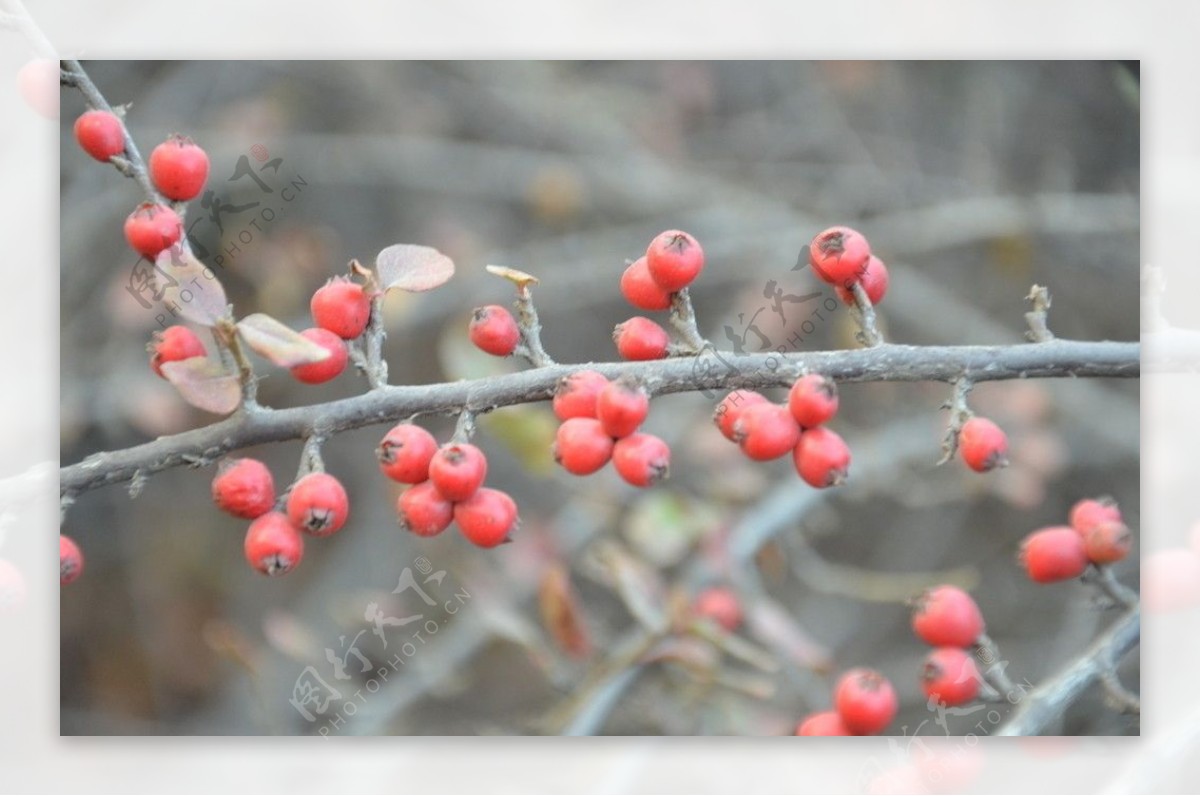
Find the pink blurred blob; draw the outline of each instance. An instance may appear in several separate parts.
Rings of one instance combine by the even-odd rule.
[[[1159,551],[1149,555],[1142,561],[1141,594],[1143,604],[1148,612],[1171,612],[1191,607],[1200,602],[1200,556],[1191,550],[1180,548]]]
[[[49,119],[57,119],[59,115],[60,88],[59,83],[59,64],[55,61],[44,59],[36,59],[28,62],[18,71],[17,82],[19,92],[29,106],[40,115]]]

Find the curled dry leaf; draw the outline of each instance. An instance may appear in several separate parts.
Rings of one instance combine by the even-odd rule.
[[[218,320],[228,314],[228,304],[225,292],[214,271],[197,259],[185,244],[176,244],[158,254],[155,264],[157,271],[154,276],[162,293],[162,302],[168,309],[177,310],[180,317],[198,324],[211,327],[216,325]]]
[[[486,269],[488,273],[495,275],[513,282],[519,289],[538,284],[539,280],[531,274],[510,267],[495,265],[487,265]]]
[[[208,412],[223,415],[231,413],[239,406],[242,396],[240,382],[237,376],[228,372],[218,363],[203,356],[188,359],[164,363],[161,368],[163,374],[189,404]]]
[[[424,292],[439,287],[449,281],[454,276],[455,266],[451,259],[434,248],[408,244],[395,244],[380,251],[376,258],[376,268],[381,287],[386,291],[396,289],[412,292]]]
[[[591,651],[590,635],[586,626],[579,598],[571,583],[568,571],[561,564],[555,564],[546,571],[542,578],[539,589],[539,608],[544,627],[560,648],[573,657],[579,658],[587,656]]]
[[[330,356],[330,352],[269,315],[261,313],[255,313],[244,318],[236,324],[238,331],[249,347],[279,367],[288,368],[322,361]]]

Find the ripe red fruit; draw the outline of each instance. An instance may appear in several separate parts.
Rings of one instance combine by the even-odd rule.
[[[275,488],[273,478],[267,466],[259,460],[248,458],[222,460],[212,484],[212,496],[215,503],[220,509],[234,516],[246,519],[254,519],[270,511],[275,502]]]
[[[429,478],[444,498],[453,502],[467,500],[480,488],[486,476],[487,470],[486,455],[477,447],[468,443],[450,443],[443,446],[434,454],[429,467]]]
[[[84,560],[82,552],[74,540],[67,536],[60,534],[60,585],[68,585],[80,577],[84,568]]]
[[[793,417],[802,428],[812,428],[826,423],[836,415],[839,405],[838,390],[835,382],[821,374],[809,374],[800,377],[793,385],[789,393],[788,407]]]
[[[252,522],[247,532],[244,543],[244,554],[249,564],[258,571],[269,576],[283,575],[295,568],[301,561],[304,551],[304,544],[302,536],[283,513],[274,511],[263,515]]]
[[[401,528],[419,536],[426,537],[435,536],[445,530],[453,520],[454,505],[440,494],[432,482],[426,481],[407,489],[397,500],[397,510]]]
[[[430,462],[438,447],[437,443],[432,434],[422,427],[409,423],[400,423],[388,431],[375,451],[381,471],[388,477],[401,483],[416,484],[427,480]]]
[[[1088,564],[1088,557],[1083,539],[1077,531],[1067,526],[1057,526],[1036,531],[1025,538],[1020,547],[1019,560],[1033,581],[1043,583],[1072,579],[1082,575]]]
[[[164,250],[179,242],[183,233],[183,224],[179,216],[169,207],[146,202],[138,206],[127,218],[124,224],[124,233],[127,241],[132,248],[147,259],[153,260]]]
[[[889,285],[889,275],[885,264],[876,257],[871,255],[858,281],[863,287],[872,305],[877,305],[883,300]],[[854,293],[848,284],[837,284],[835,289],[840,299],[848,305],[853,305],[855,301]],[[849,284],[853,285],[853,279]]]
[[[659,286],[651,276],[647,263],[647,258],[643,255],[627,267],[620,280],[620,290],[628,302],[636,308],[653,311],[668,309],[671,305],[671,294]]]
[[[964,423],[959,432],[958,441],[959,452],[964,462],[972,469],[978,472],[986,472],[998,467],[1005,467],[1008,463],[1007,457],[1008,447],[1007,437],[1001,429],[992,421],[982,417],[972,417]]]
[[[851,458],[850,449],[840,436],[825,426],[805,430],[793,452],[793,459],[796,470],[802,479],[811,486],[821,488],[841,485],[846,479]]]
[[[782,456],[795,448],[801,437],[801,429],[786,407],[768,402],[764,402],[745,407],[732,425],[733,439],[749,458],[759,461],[771,460]]]
[[[893,687],[888,679],[875,670],[864,668],[855,668],[844,673],[835,687],[834,702],[837,711],[845,724],[855,735],[870,735],[880,732],[892,721],[898,709],[898,700]]]
[[[1100,565],[1114,563],[1125,558],[1132,548],[1133,536],[1129,528],[1119,521],[1107,521],[1092,526],[1083,535],[1086,554],[1091,562]]]
[[[347,493],[337,478],[325,472],[312,472],[299,479],[292,487],[287,500],[287,513],[289,521],[297,528],[317,537],[324,537],[334,534],[343,527],[348,517],[349,507]]]
[[[921,672],[921,685],[926,696],[951,707],[965,704],[972,701],[977,697],[981,684],[980,674],[972,656],[961,648],[948,646],[935,649],[927,656]]]
[[[818,233],[811,242],[809,248],[809,258],[815,272],[819,278],[833,285],[847,285],[859,280],[864,273],[871,255],[869,244],[862,234],[848,227],[842,226],[835,226]]]
[[[614,440],[604,429],[600,421],[593,418],[578,417],[565,420],[557,430],[553,451],[554,460],[570,473],[581,476],[593,473],[601,469],[610,459],[613,452]]]
[[[176,325],[152,334],[152,342],[146,347],[150,354],[150,367],[160,378],[164,378],[161,368],[164,363],[179,361],[207,355],[205,346],[196,333],[187,327]]]
[[[735,390],[726,395],[714,410],[713,422],[727,439],[735,442],[733,425],[743,411],[750,406],[767,402],[767,398],[759,393],[747,390]]]
[[[563,377],[558,381],[553,398],[553,411],[560,420],[566,420],[575,417],[596,417],[596,405],[599,394],[609,383],[608,379],[598,372],[589,370],[580,370]]]
[[[1092,527],[1105,522],[1122,522],[1122,516],[1116,502],[1110,496],[1093,499],[1083,499],[1074,504],[1070,512],[1070,525],[1083,535]]]
[[[915,600],[912,626],[915,634],[928,644],[937,647],[947,646],[964,647],[972,646],[985,629],[984,619],[974,599],[966,591],[951,585],[943,585],[925,591]]]
[[[619,475],[628,483],[634,486],[645,488],[669,477],[670,449],[666,442],[651,434],[637,433],[616,441],[613,451],[613,464]]]
[[[329,331],[346,340],[355,339],[361,335],[369,322],[371,310],[371,300],[362,286],[344,277],[334,277],[314,293],[310,302],[311,315],[316,326]]]
[[[166,197],[175,201],[188,201],[201,194],[209,172],[209,158],[205,151],[189,138],[179,135],[174,135],[154,148],[149,159],[149,171],[156,188]]]
[[[743,613],[740,601],[734,591],[726,587],[709,587],[698,594],[692,604],[691,611],[695,616],[710,619],[728,632],[733,632],[740,626],[743,620]]]
[[[837,711],[829,710],[808,715],[798,725],[794,734],[798,736],[852,736],[853,734],[843,721]]]
[[[344,371],[348,361],[348,351],[342,338],[332,332],[322,328],[309,328],[299,334],[330,352],[329,356],[319,361],[295,366],[289,369],[295,379],[307,384],[318,384],[334,379]]]
[[[467,539],[478,546],[489,548],[510,540],[510,534],[517,528],[518,516],[516,504],[508,494],[502,491],[485,487],[480,489],[470,498],[454,505],[454,518]]]
[[[520,331],[516,321],[510,311],[501,305],[490,305],[474,309],[472,320],[469,326],[469,337],[476,346],[487,353],[497,356],[507,356],[513,353],[520,339]]]
[[[101,110],[90,110],[79,116],[74,125],[74,135],[81,148],[97,161],[106,162],[112,157],[123,153],[125,149],[124,128],[120,119],[113,113]]]
[[[676,292],[688,286],[698,275],[704,267],[704,254],[700,245],[694,237],[685,232],[677,230],[669,230],[661,233],[652,240],[645,255],[649,274],[660,289],[669,292]]]
[[[635,432],[647,416],[649,408],[649,396],[641,383],[622,378],[607,385],[600,393],[597,399],[596,416],[610,437],[623,438]]]
[[[669,343],[669,337],[665,329],[650,319],[638,315],[614,327],[613,337],[620,356],[627,360],[640,361],[660,359],[666,356]]]

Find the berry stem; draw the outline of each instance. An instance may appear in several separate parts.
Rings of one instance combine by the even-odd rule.
[[[477,416],[473,411],[464,407],[459,413],[454,433],[452,437],[451,442],[455,444],[459,444],[467,442],[473,437],[477,429],[475,417]]]
[[[851,314],[860,328],[857,337],[866,347],[882,346],[885,342],[882,333],[878,330],[876,314],[873,305],[864,288],[860,282],[855,282],[850,286],[855,299],[855,304],[850,308]]]
[[[215,327],[218,340],[229,351],[238,369],[243,398],[242,410],[247,413],[252,413],[260,408],[257,402],[257,382],[252,365],[245,353],[235,326],[232,321],[224,319]]]
[[[1032,310],[1025,313],[1025,318],[1030,330],[1026,331],[1026,337],[1033,342],[1049,342],[1056,338],[1047,325],[1047,316],[1051,303],[1051,297],[1046,287],[1034,284],[1026,300],[1032,303]]]
[[[973,380],[964,375],[955,380],[951,400],[944,404],[941,408],[951,410],[942,444],[943,455],[935,465],[940,466],[951,460],[957,451],[959,434],[963,426],[973,415],[967,401],[967,397],[974,386]]]
[[[1083,582],[1093,586],[1118,605],[1128,609],[1136,607],[1139,602],[1138,595],[1132,590],[1122,584],[1117,580],[1110,567],[1101,565],[1091,565],[1081,578]]]
[[[671,356],[697,355],[707,346],[711,345],[700,332],[688,288],[686,287],[671,295],[670,322],[673,328],[682,340],[683,346],[673,345],[669,349]]]
[[[536,367],[543,367],[556,364],[544,349],[540,335],[541,327],[536,307],[533,301],[529,282],[522,282],[517,284],[517,298],[515,303],[518,325],[521,332],[521,342],[514,351],[525,358]]]
[[[974,644],[973,651],[981,664],[979,668],[985,684],[992,688],[997,693],[992,701],[1009,700],[1014,700],[1019,691],[1006,674],[1005,669],[1007,662],[1002,659],[997,644],[985,633],[981,633]]]

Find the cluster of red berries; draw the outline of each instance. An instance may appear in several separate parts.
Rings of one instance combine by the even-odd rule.
[[[60,585],[66,585],[72,583],[80,577],[84,568],[84,560],[82,552],[75,541],[70,537],[60,534]]]
[[[966,591],[951,585],[942,585],[925,591],[913,601],[912,630],[921,640],[935,648],[927,657],[921,670],[921,686],[927,697],[948,706],[958,706],[974,700],[980,691],[981,677],[972,655],[967,650],[976,644],[985,629],[984,619],[974,599]]]
[[[839,679],[834,690],[834,709],[810,714],[799,722],[794,734],[798,736],[833,736],[874,735],[880,733],[894,718],[898,710],[898,698],[890,681],[878,671],[866,668],[855,668],[844,673]]]
[[[423,428],[411,423],[400,423],[388,431],[375,451],[381,471],[391,480],[411,485],[398,499],[397,510],[401,527],[417,536],[428,537],[439,535],[454,521],[468,540],[481,547],[490,548],[508,541],[518,524],[517,505],[506,492],[482,486],[488,469],[486,456],[479,448],[468,443],[451,442],[439,447],[433,435]]]
[[[704,267],[704,253],[696,239],[688,233],[678,230],[666,230],[652,240],[645,253],[626,268],[620,280],[620,290],[628,302],[636,308],[651,311],[667,310],[671,308],[673,295],[684,289],[697,277]],[[643,316],[635,316],[615,327],[613,337],[620,356],[628,360],[652,360],[666,357],[671,339],[666,330],[656,322]]]
[[[1132,531],[1124,524],[1118,505],[1109,498],[1083,499],[1076,503],[1070,513],[1068,526],[1053,526],[1036,531],[1026,537],[1020,547],[1019,560],[1032,581],[1046,583],[1072,579],[1081,576],[1090,564],[1099,566],[1114,563],[1125,558],[1131,550],[1133,539]]]
[[[583,476],[596,472],[611,460],[619,475],[628,483],[637,487],[649,487],[669,476],[670,450],[666,442],[656,436],[637,431],[648,415],[650,401],[648,393],[640,382],[624,377],[611,382],[599,372],[582,369],[564,377],[557,384],[553,400],[553,411],[562,422],[557,431],[553,451],[554,460],[572,474]]]
[[[298,479],[289,490],[283,510],[277,509],[274,479],[265,464],[254,458],[223,460],[212,483],[213,500],[219,508],[235,517],[252,520],[244,539],[244,553],[249,564],[263,574],[275,576],[288,573],[300,563],[304,553],[303,532],[315,537],[327,537],[339,531],[346,523],[350,510],[346,492],[337,478],[325,472],[311,472]]]
[[[817,234],[810,243],[808,250],[810,264],[818,277],[833,286],[839,297],[845,304],[855,304],[853,285],[857,283],[861,285],[872,305],[880,303],[885,296],[889,283],[889,275],[885,264],[877,257],[872,254],[868,241],[860,232],[846,226],[834,226]]]
[[[849,448],[842,438],[824,425],[836,415],[839,403],[836,383],[821,374],[809,374],[799,377],[791,387],[786,405],[775,404],[759,393],[747,390],[734,390],[723,399],[714,412],[713,421],[725,437],[738,444],[745,455],[756,461],[772,460],[791,453],[794,465],[801,478],[812,487],[821,488],[840,485],[847,477],[851,456]]]

